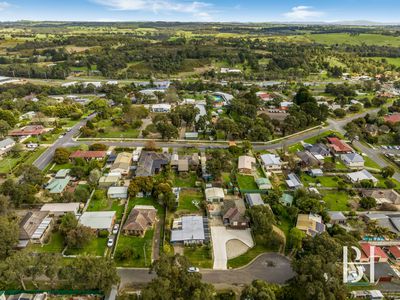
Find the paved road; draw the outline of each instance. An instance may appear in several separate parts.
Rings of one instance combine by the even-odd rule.
[[[282,284],[295,275],[290,264],[290,260],[286,257],[276,253],[265,253],[260,256],[248,266],[241,269],[227,270],[222,270],[218,271],[214,270],[201,270],[203,281],[214,284],[224,283],[225,284],[248,284],[257,279],[264,280],[273,283]],[[120,287],[124,287],[134,285],[139,285],[144,284],[152,280],[155,276],[155,274],[149,274],[149,270],[145,269],[121,268],[117,270],[121,279]]]
[[[86,118],[87,119],[82,120],[72,127],[69,132],[66,133],[62,138],[58,139],[49,147],[42,154],[33,164],[37,167],[42,170],[52,161],[54,154],[55,150],[60,147],[64,147],[72,143],[72,140],[75,135],[78,134],[80,127],[85,125],[87,121],[95,117],[96,114],[93,114]]]

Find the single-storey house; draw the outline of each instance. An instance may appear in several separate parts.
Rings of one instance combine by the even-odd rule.
[[[265,154],[260,156],[264,170],[267,172],[281,172],[282,167],[282,163],[279,156],[272,154]]]
[[[197,140],[198,138],[198,132],[186,132],[185,135],[185,139],[188,140]]]
[[[265,177],[260,177],[256,179],[255,180],[255,181],[257,185],[260,190],[265,190],[272,189],[272,185],[269,179]]]
[[[395,113],[388,115],[384,116],[384,121],[391,124],[395,124],[399,122],[400,122],[400,113]]]
[[[388,261],[388,257],[381,247],[375,246],[374,249],[374,253],[372,253],[372,245],[369,243],[360,243],[361,252],[361,256],[360,261],[363,262],[369,262],[371,258],[371,256],[373,257],[375,262],[386,262]]]
[[[240,156],[238,159],[238,170],[240,173],[251,174],[255,165],[256,161],[254,157],[245,155],[246,156]]]
[[[210,187],[212,188],[207,188],[205,189],[205,193],[206,201],[209,202],[222,202],[224,199],[225,198],[224,191],[222,188],[214,187]]]
[[[283,193],[282,197],[280,199],[280,203],[283,205],[288,207],[292,205],[293,203],[294,198],[293,195],[287,193]]]
[[[10,151],[15,145],[16,144],[14,140],[10,138],[3,139],[5,140],[0,141],[0,155],[2,155]]]
[[[356,168],[356,169],[365,167],[364,166],[364,160],[362,156],[357,153],[349,153],[345,154],[341,154],[341,156],[340,157],[344,164],[350,168]]]
[[[347,219],[342,212],[338,211],[329,211],[328,214],[330,218],[330,219],[329,223],[333,225],[336,224],[345,224],[347,220]]]
[[[310,176],[314,177],[318,177],[323,176],[323,171],[320,169],[311,169],[309,172]]]
[[[230,207],[227,209],[225,209],[222,217],[224,225],[229,228],[232,229],[243,229],[248,228],[248,224],[249,220],[241,213],[237,207]]]
[[[116,216],[116,212],[114,211],[94,211],[90,212],[84,212],[79,219],[79,223],[84,226],[88,227],[94,230],[108,230],[110,233],[112,229],[115,221]]]
[[[393,270],[392,266],[387,262],[376,262],[374,265],[374,281],[377,282],[391,282],[393,278],[398,278],[398,277],[397,273]],[[367,276],[368,280],[372,280],[370,278],[370,264],[366,264],[365,266],[365,270],[364,274]]]
[[[288,174],[288,179],[286,181],[287,184],[290,189],[297,189],[303,187],[303,185],[299,178],[296,174],[292,173]]]
[[[245,197],[246,201],[250,207],[258,205],[265,205],[265,204],[260,194],[258,193],[248,193],[244,195],[246,196]]]
[[[322,222],[322,217],[318,215],[310,213],[311,214],[299,214],[297,220],[296,228],[297,228],[305,233],[310,236],[314,236],[321,233],[325,232],[325,226]]]
[[[329,137],[327,139],[332,152],[335,154],[342,154],[355,152],[353,150],[348,144],[341,140],[335,137]]]
[[[188,172],[189,170],[189,160],[184,158],[185,159],[179,159],[177,163],[177,168],[178,172]]]
[[[396,204],[400,204],[400,194],[396,191],[392,189],[366,189],[361,191],[361,193],[363,197],[371,197],[375,199],[378,205],[379,204],[387,203]]]
[[[307,151],[298,151],[296,154],[296,156],[300,159],[300,163],[301,167],[306,168],[318,166],[321,164],[321,161],[316,158],[311,152]]]
[[[305,145],[305,149],[309,151],[311,153],[316,157],[320,156],[325,157],[329,157],[331,154],[329,150],[325,145],[321,143],[317,143],[317,144],[306,146]]]
[[[183,216],[179,218],[174,220],[171,232],[171,238],[170,240],[172,244],[178,243],[182,243],[186,245],[195,244],[202,244],[209,241],[210,232],[208,226],[208,219],[205,217],[191,215],[193,216]]]
[[[108,188],[107,194],[108,198],[113,199],[127,199],[128,197],[128,187],[126,186],[112,186]]]
[[[121,174],[119,173],[110,173],[100,177],[98,184],[100,188],[107,188],[111,186],[114,186],[118,184],[121,178]]]
[[[48,217],[49,213],[46,211],[30,211],[19,221],[19,242],[18,247],[23,248],[27,246],[29,242],[36,243],[43,243],[45,239],[50,231],[52,223],[52,218]]]
[[[21,137],[22,136],[35,136],[43,134],[45,132],[45,128],[41,125],[29,125],[20,129],[16,129],[9,132],[9,136]]]
[[[132,160],[132,153],[124,152],[122,152],[118,154],[115,160],[110,169],[110,172],[115,173],[119,173],[123,175],[128,175],[129,173]]]
[[[80,207],[80,203],[76,202],[72,202],[70,203],[47,203],[42,206],[40,210],[48,212],[49,215],[57,217],[62,216],[68,213],[72,213],[76,215],[77,215]]]
[[[350,180],[351,182],[356,183],[357,183],[363,180],[370,180],[373,182],[374,186],[378,181],[370,172],[364,169],[363,170],[351,173],[348,173],[347,176]]]
[[[152,176],[160,172],[164,166],[168,164],[170,160],[169,154],[150,151],[142,151],[137,166],[136,173],[136,177],[143,177]]]
[[[151,229],[155,223],[157,215],[157,211],[154,206],[148,205],[135,205],[132,209],[122,229],[124,234],[131,235],[140,236],[144,236],[146,230]]]
[[[172,106],[169,104],[164,103],[160,104],[154,104],[151,106],[151,110],[152,112],[161,113],[167,113],[171,111]]]
[[[71,179],[71,177],[67,175],[66,177],[62,178],[54,178],[46,185],[45,189],[49,191],[49,193],[54,194],[60,194],[64,192],[69,183]]]

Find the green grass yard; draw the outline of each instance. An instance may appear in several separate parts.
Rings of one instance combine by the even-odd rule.
[[[199,188],[199,190],[195,190],[191,189],[192,190],[183,190],[180,192],[179,203],[177,210],[177,211],[186,212],[199,212],[199,208],[195,206],[192,202],[192,200],[196,200],[200,203],[202,202],[204,198],[203,194]]]
[[[369,45],[385,46],[400,47],[400,38],[392,36],[387,35],[375,34],[366,34],[352,35],[345,33],[328,33],[326,34],[312,34],[307,37],[318,43],[331,45],[334,44],[339,44],[360,45],[364,44]]]
[[[100,238],[98,237],[93,239],[90,243],[81,249],[67,249],[65,252],[66,255],[87,255],[100,256],[104,256],[107,246],[107,242],[108,238]]]
[[[237,175],[237,179],[240,189],[245,190],[258,190],[258,187],[255,181],[253,176],[249,175],[245,175],[239,174]]]
[[[102,138],[136,138],[139,136],[140,130],[131,128],[125,129],[126,128],[117,127],[112,124],[111,120],[103,120],[97,123],[98,128],[104,129],[104,132],[99,132],[97,136],[95,137]]]
[[[116,211],[117,219],[117,220],[121,220],[124,209],[124,205],[122,204],[120,200],[112,200],[107,198],[105,190],[96,190],[94,195],[91,200],[89,205],[87,211]]]
[[[274,252],[278,249],[271,249],[262,245],[260,245],[256,244],[253,248],[250,249],[245,253],[244,254],[232,259],[229,259],[227,264],[229,269],[230,268],[237,268],[242,267],[248,264],[258,256],[266,252]]]
[[[314,144],[319,140],[328,136],[333,135],[337,136],[339,138],[343,138],[343,134],[342,136],[340,133],[330,130],[325,132],[324,132],[316,136],[312,137],[308,139],[305,139],[304,142],[310,144]]]
[[[332,191],[328,192],[322,192],[323,198],[325,202],[328,209],[334,211],[348,211],[349,209],[348,202],[349,196],[346,192],[340,191]]]
[[[125,247],[130,248],[134,250],[134,254],[132,258],[126,261],[120,261],[116,264],[121,267],[149,267],[151,263],[152,246],[152,242],[154,231],[153,229],[151,230],[147,230],[144,237],[129,236],[121,234],[119,238],[116,251],[120,249],[124,249]]]
[[[36,253],[44,253],[42,252],[51,253],[61,253],[64,248],[64,239],[60,232],[56,231],[58,232],[50,233],[48,242],[42,245],[43,244],[30,244],[28,248],[29,251]]]
[[[197,177],[196,172],[190,172],[186,174],[174,174],[173,177],[173,181],[174,187],[195,187],[195,182],[197,181]]]
[[[184,250],[184,256],[187,257],[192,265],[201,268],[212,268],[213,264],[212,256],[211,252],[212,250],[205,245],[201,246],[191,247],[185,247]]]
[[[319,183],[321,186],[326,187],[338,187],[338,182],[340,182],[339,178],[335,176],[325,176],[313,177],[306,174],[302,174],[301,176],[301,180],[305,186],[315,186]]]

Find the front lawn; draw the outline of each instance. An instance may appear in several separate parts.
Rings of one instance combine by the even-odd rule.
[[[121,249],[128,248],[133,249],[134,253],[132,257],[125,261],[117,261],[117,266],[124,267],[149,267],[151,263],[152,249],[152,243],[154,231],[153,229],[146,231],[144,237],[130,236],[122,234],[119,237],[116,252]]]
[[[301,180],[305,186],[316,186],[319,184],[324,187],[338,187],[338,183],[342,181],[336,176],[323,176],[313,177],[309,175],[305,174],[301,174]]]
[[[68,248],[65,252],[66,255],[85,255],[100,256],[104,256],[107,246],[107,242],[108,238],[107,237],[103,238],[96,237],[87,245],[81,249],[70,249]]]
[[[364,162],[364,166],[368,168],[381,169],[381,167],[374,161],[369,157],[367,156],[363,156]]]
[[[243,190],[258,190],[258,187],[255,181],[253,176],[249,175],[247,175],[237,174],[237,181],[240,189]]]
[[[200,246],[186,247],[184,249],[184,256],[188,258],[191,264],[192,265],[196,267],[203,268],[212,268],[213,264],[212,256],[210,247],[206,245],[202,245],[204,246]]]
[[[350,209],[348,205],[348,203],[349,197],[347,193],[342,191],[331,191],[329,192],[323,192],[323,199],[325,202],[328,209],[332,211],[347,211]]]
[[[330,130],[325,132],[324,132],[316,136],[312,137],[308,139],[305,139],[304,142],[309,144],[313,144],[317,143],[320,139],[333,135],[341,139],[343,139],[343,135],[337,132]]]
[[[272,249],[265,246],[256,244],[253,248],[250,249],[245,253],[235,258],[229,259],[227,263],[229,269],[230,268],[237,268],[242,267],[248,264],[258,256],[261,254],[268,252],[275,252],[278,250],[276,249]]]
[[[194,200],[198,202],[199,204],[203,201],[204,197],[202,192],[200,191],[202,190],[196,190],[192,189],[190,190],[182,190],[180,193],[178,206],[177,211],[194,212],[199,212],[199,208],[191,202]]]
[[[121,220],[124,209],[124,205],[122,204],[120,200],[116,200],[108,199],[105,190],[96,190],[92,198],[88,207],[87,211],[116,211],[117,219],[117,220]]]

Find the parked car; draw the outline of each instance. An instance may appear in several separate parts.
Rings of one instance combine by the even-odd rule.
[[[114,238],[115,237],[111,236],[108,238],[107,245],[108,247],[112,247],[114,243]]]
[[[190,273],[199,273],[200,272],[199,268],[192,266],[193,267],[189,267],[187,271]]]
[[[117,234],[119,230],[119,224],[115,224],[112,231],[113,234]]]

